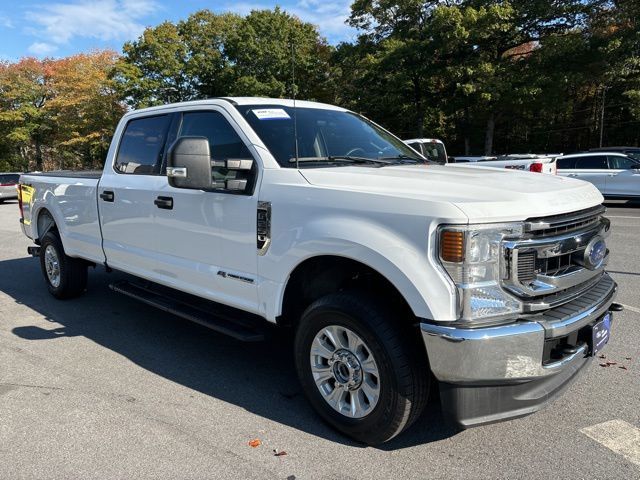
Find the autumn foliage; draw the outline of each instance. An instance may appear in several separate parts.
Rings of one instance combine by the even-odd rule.
[[[124,106],[120,101],[110,78],[118,54],[111,51],[97,51],[86,54],[80,54],[60,59],[48,59],[24,58],[17,62],[0,64],[0,170],[46,170],[58,168],[89,168],[101,166],[109,146],[111,135],[118,120],[124,112]]]

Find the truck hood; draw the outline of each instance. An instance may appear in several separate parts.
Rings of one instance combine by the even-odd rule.
[[[457,207],[473,222],[515,221],[533,217],[561,214],[591,207],[602,203],[603,197],[591,183],[560,176],[498,169],[486,167],[460,167],[454,169],[431,164],[373,168],[368,166],[352,166],[325,168],[307,168],[299,171],[310,184],[321,187],[378,194],[392,197],[451,203]]]

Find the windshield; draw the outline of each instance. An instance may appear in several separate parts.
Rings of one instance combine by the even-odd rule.
[[[382,166],[396,160],[400,163],[422,163],[426,161],[400,140],[359,115],[349,112],[312,108],[296,108],[298,151],[300,165],[325,164],[347,164],[351,161],[366,164],[368,159]],[[244,105],[236,107],[258,135],[282,167],[296,167],[296,157],[294,137],[294,108],[278,105]]]

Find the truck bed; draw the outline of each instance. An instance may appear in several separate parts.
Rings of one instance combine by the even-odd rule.
[[[99,222],[97,199],[97,188],[102,172],[84,171],[79,172],[67,171],[26,174],[21,176],[20,181],[24,219],[22,225],[25,234],[34,240],[41,238],[45,232],[47,223],[42,215],[47,209],[57,221],[57,227],[60,231],[65,251],[70,256],[83,258],[98,263],[103,263],[105,259],[102,247],[102,239]]]

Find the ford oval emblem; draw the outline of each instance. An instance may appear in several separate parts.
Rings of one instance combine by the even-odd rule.
[[[601,237],[594,237],[588,244],[584,252],[584,264],[588,269],[594,270],[600,267],[605,258],[607,251],[606,245],[604,239]]]

